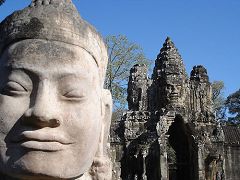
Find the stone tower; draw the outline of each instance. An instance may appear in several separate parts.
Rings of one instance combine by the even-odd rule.
[[[190,115],[193,116],[190,118],[194,121],[195,119],[197,122],[201,122],[214,121],[213,109],[212,94],[212,90],[208,75],[207,74],[207,70],[202,66],[194,66],[192,71],[191,72],[189,87],[190,91],[189,108],[191,113]]]
[[[111,129],[111,138],[113,169],[113,180],[121,180],[210,180],[214,179],[221,180],[225,180],[225,170],[224,161],[226,154],[224,149],[225,145],[224,132],[232,128],[224,128],[215,121],[213,109],[211,84],[205,68],[202,65],[194,66],[189,78],[188,77],[180,54],[169,36],[165,41],[155,62],[152,78],[148,78],[147,73],[147,69],[145,65],[135,65],[130,71],[128,87],[128,105],[129,109],[123,114],[122,118],[113,123]],[[228,177],[233,177],[230,172]],[[229,168],[232,163],[228,163]],[[235,132],[239,131],[234,129]]]
[[[140,111],[148,110],[149,107],[147,93],[150,81],[149,80],[147,76],[147,66],[143,64],[142,65],[138,64],[135,64],[132,69],[131,67],[129,79],[127,93],[128,91],[128,96],[127,98],[129,110]]]
[[[155,104],[153,105],[153,109],[158,109],[165,108],[170,110],[171,109],[178,107],[184,107],[185,105],[185,100],[186,88],[187,76],[185,68],[181,57],[177,49],[174,44],[168,36],[167,38],[161,49],[159,54],[155,62],[155,65],[152,77],[154,85],[155,91],[154,93],[159,101]]]
[[[167,112],[168,120],[170,122],[166,122],[169,124],[174,120],[175,114],[181,114],[182,116],[186,116],[187,106],[187,101],[186,97],[188,97],[189,93],[187,88],[188,84],[188,79],[184,64],[180,54],[174,44],[168,36],[165,41],[155,62],[155,65],[152,76],[153,81],[151,89],[152,96],[149,98],[154,98],[150,100],[151,104],[151,111],[162,111]]]

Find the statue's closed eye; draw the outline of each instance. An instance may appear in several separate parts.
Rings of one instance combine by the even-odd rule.
[[[2,90],[2,93],[6,95],[13,96],[17,96],[25,94],[29,91],[20,84],[14,81],[9,81]]]
[[[65,100],[76,101],[84,100],[86,97],[87,96],[86,93],[83,92],[77,89],[75,89],[64,93],[63,96]]]

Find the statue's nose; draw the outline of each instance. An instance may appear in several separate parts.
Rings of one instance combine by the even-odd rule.
[[[43,87],[45,86],[40,86],[36,93],[33,92],[33,96],[31,97],[31,101],[29,109],[26,110],[22,118],[22,122],[24,125],[42,128],[45,127],[52,127],[52,128],[60,126],[59,112],[58,114],[57,110],[60,109],[57,107],[56,96],[51,92],[51,88],[49,86]]]
[[[59,120],[56,118],[49,116],[47,113],[43,112],[42,111],[41,115],[36,113],[34,112],[36,112],[32,107],[25,112],[23,117],[22,118],[22,123],[25,125],[35,127],[41,128],[48,127],[54,128],[60,126],[60,120]]]
[[[179,92],[179,90],[176,85],[174,85],[171,87],[172,93],[173,94],[178,94]]]
[[[173,93],[178,93],[177,88],[174,86],[173,85],[172,92]]]

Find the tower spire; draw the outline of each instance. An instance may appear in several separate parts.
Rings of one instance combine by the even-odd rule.
[[[168,35],[165,41],[163,46],[170,46],[174,47],[175,46],[170,37]]]
[[[159,109],[169,107],[183,107],[185,103],[185,96],[182,96],[187,93],[185,93],[186,89],[187,75],[183,61],[177,49],[172,41],[170,37],[167,37],[165,41],[155,62],[155,65],[152,77],[154,86],[155,96],[158,100],[156,104],[152,105],[155,109]]]
[[[170,37],[167,37],[165,41],[155,62],[155,65],[153,73],[153,79],[157,79],[163,76],[166,76],[172,74],[178,75],[178,77],[183,76],[182,78],[186,79],[187,77],[187,75],[183,61],[180,54],[179,54],[178,50],[173,42]]]

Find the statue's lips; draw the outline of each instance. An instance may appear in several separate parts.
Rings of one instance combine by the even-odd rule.
[[[179,98],[179,94],[177,93],[172,93],[169,95],[169,99],[171,103],[176,103],[177,102]]]
[[[169,98],[176,100],[174,99],[178,99],[179,95],[178,93],[171,93],[169,97],[171,97]]]
[[[63,150],[69,145],[74,144],[74,142],[69,140],[63,136],[58,134],[57,135],[50,133],[40,132],[42,131],[38,130],[36,131],[25,131],[21,133],[18,137],[12,140],[12,143],[19,146],[30,149],[44,151],[58,151]]]
[[[43,142],[39,141],[29,140],[30,141],[21,142],[20,145],[22,147],[29,149],[44,151],[57,151],[64,150],[64,149],[66,145],[64,145],[58,142]]]

